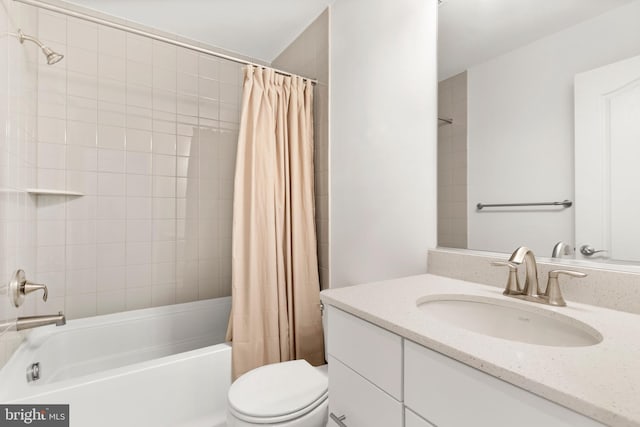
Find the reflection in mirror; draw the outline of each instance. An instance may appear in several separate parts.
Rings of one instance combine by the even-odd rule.
[[[439,5],[439,119],[438,137],[438,246],[509,253],[519,246],[528,246],[538,255],[619,263],[640,263],[640,167],[640,5],[640,0],[554,0],[541,7],[538,0],[497,0],[479,2],[475,0],[448,0]],[[478,203],[486,205],[517,205],[478,207]],[[560,204],[567,199],[573,204]]]

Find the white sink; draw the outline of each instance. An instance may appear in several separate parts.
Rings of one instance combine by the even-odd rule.
[[[472,332],[508,340],[539,345],[569,347],[594,345],[600,343],[603,338],[599,332],[591,327],[571,317],[551,311],[514,301],[486,297],[466,295],[436,295],[422,298],[417,301],[418,308],[423,311],[428,321],[438,321]]]

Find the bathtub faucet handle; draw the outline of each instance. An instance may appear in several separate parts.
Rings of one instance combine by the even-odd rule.
[[[38,290],[43,290],[43,301],[47,302],[48,294],[48,289],[46,285],[44,284],[38,284],[25,281],[23,285],[22,283],[21,290],[24,295],[25,295]]]
[[[15,272],[15,273],[9,285],[9,293],[12,297],[15,307],[19,307],[22,303],[26,295],[35,291],[43,290],[43,301],[47,302],[48,294],[48,289],[46,285],[29,282],[24,271],[20,269]]]

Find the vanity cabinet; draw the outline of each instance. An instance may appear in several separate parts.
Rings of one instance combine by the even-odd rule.
[[[405,406],[437,426],[461,426],[480,425],[484,426],[555,427],[588,427],[603,426],[598,422],[517,387],[413,342],[404,340],[404,376]]]
[[[448,427],[471,426],[566,427],[588,427],[603,426],[598,422],[454,360],[329,305],[328,310],[329,395],[329,411],[337,417],[344,416],[343,425],[349,427]],[[330,418],[328,427],[343,427]]]
[[[340,310],[330,307],[328,313],[329,390],[329,412],[338,417],[345,416],[343,424],[349,427],[403,427],[402,380],[403,349],[401,337]],[[329,427],[342,427],[330,419]]]

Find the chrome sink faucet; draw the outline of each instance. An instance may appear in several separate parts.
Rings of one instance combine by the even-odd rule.
[[[490,263],[495,266],[505,266],[509,268],[509,278],[503,294],[512,297],[554,306],[567,306],[561,292],[558,280],[558,276],[562,274],[572,277],[582,278],[588,276],[584,273],[568,270],[554,270],[549,272],[549,279],[544,293],[540,292],[536,261],[533,251],[526,247],[519,247],[513,253],[507,262],[499,261]],[[524,287],[521,289],[518,281],[517,272],[517,267],[525,262],[526,276]]]

